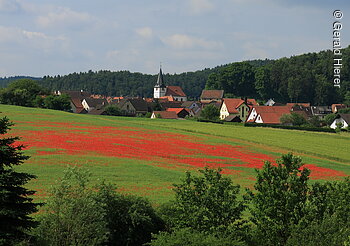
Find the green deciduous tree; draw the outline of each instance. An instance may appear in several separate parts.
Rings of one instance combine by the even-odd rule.
[[[251,220],[256,226],[256,232],[255,239],[259,245],[284,245],[289,237],[293,227],[296,226],[303,217],[305,213],[305,205],[307,197],[308,188],[307,183],[310,172],[308,169],[304,168],[300,158],[291,154],[287,154],[277,161],[277,165],[273,165],[269,162],[266,162],[262,170],[257,170],[257,180],[254,186],[255,192],[248,189],[248,198],[251,199]]]
[[[175,197],[175,201],[173,205],[172,224],[179,228],[191,228],[198,231],[205,232],[216,232],[233,230],[239,227],[241,220],[241,216],[245,206],[242,201],[239,201],[237,197],[240,188],[239,185],[233,185],[231,179],[222,176],[221,170],[214,170],[207,168],[199,171],[203,176],[196,177],[187,171],[186,176],[182,183],[174,185]]]
[[[310,189],[306,206],[306,212],[304,217],[293,231],[291,236],[288,241],[287,245],[299,245],[330,246],[345,245],[345,242],[350,238],[350,205],[350,178],[348,177],[341,181],[325,182],[317,182],[312,185]]]
[[[108,236],[107,223],[105,220],[105,211],[95,199],[93,191],[87,188],[90,174],[87,171],[78,169],[76,166],[65,170],[63,178],[53,187],[50,197],[44,210],[44,215],[39,219],[40,223],[35,233],[38,237],[42,245],[55,245],[59,246],[74,245],[101,245],[107,242]]]
[[[31,198],[29,196],[34,194],[34,192],[23,187],[27,182],[36,177],[33,175],[15,171],[14,166],[20,165],[30,157],[27,156],[22,153],[23,145],[19,145],[15,143],[20,138],[16,137],[5,137],[0,139],[0,245],[13,245],[28,238],[28,231],[36,225],[36,224],[30,216],[33,213],[37,211],[37,204],[33,203]],[[13,124],[9,120],[9,119],[5,117],[0,119],[0,134],[2,135],[6,133]]]
[[[70,99],[70,98],[68,95],[64,94],[62,95],[51,95],[47,96],[43,99],[43,103],[42,103],[44,108],[52,109],[56,110],[69,111],[71,110]]]
[[[219,119],[220,113],[219,109],[214,105],[210,104],[210,105],[205,106],[202,110],[200,114],[200,117],[206,120],[212,120],[214,121]]]
[[[142,245],[145,243],[150,242],[152,233],[157,233],[165,228],[164,222],[156,213],[149,201],[143,198],[130,195],[117,194],[114,187],[111,185],[101,184],[98,188],[99,190],[96,194],[95,198],[105,211],[105,221],[107,222],[108,234],[108,245],[118,245],[122,246],[127,245]]]
[[[284,124],[290,124],[294,126],[299,126],[303,125],[307,123],[306,119],[301,115],[293,112],[294,113],[282,115],[282,117],[280,119],[281,123]]]
[[[163,232],[157,235],[155,235],[155,239],[149,244],[152,246],[241,246],[245,245],[244,243],[229,237],[220,237],[210,234],[202,232],[194,231],[188,228],[180,229],[175,231],[171,233]]]
[[[40,86],[36,81],[29,79],[20,79],[10,83],[7,88],[1,90],[0,95],[0,102],[4,104],[9,104],[23,106],[34,106],[34,102],[37,96],[40,95],[48,94],[49,92],[45,89]]]

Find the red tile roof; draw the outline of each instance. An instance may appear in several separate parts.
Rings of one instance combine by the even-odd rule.
[[[203,99],[222,99],[224,94],[224,90],[203,90],[200,98]]]
[[[300,105],[304,107],[310,107],[311,106],[310,103],[287,103],[286,107],[287,106],[293,107],[295,105]]]
[[[153,115],[154,113],[157,119],[159,114],[160,116],[160,118],[165,119],[177,119],[178,117],[176,112],[172,111],[153,111]]]
[[[234,114],[239,113],[237,109],[239,106],[245,102],[243,99],[239,98],[224,98],[224,102],[230,114]],[[251,107],[257,105],[255,99],[247,99],[247,105]]]
[[[256,118],[260,115],[260,116],[262,119],[263,123],[272,124],[277,124],[281,123],[280,120],[281,116],[285,114],[290,114],[290,106],[256,106],[254,107],[257,113],[257,117]]]
[[[166,95],[164,96],[171,96],[186,97],[186,94],[185,94],[180,86],[167,86]]]

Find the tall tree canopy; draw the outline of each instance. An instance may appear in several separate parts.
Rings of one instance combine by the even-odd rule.
[[[4,137],[0,139],[0,245],[14,245],[19,242],[28,238],[27,231],[35,226],[36,224],[30,216],[33,213],[37,211],[37,204],[35,204],[29,196],[34,194],[34,192],[23,187],[27,182],[36,177],[33,175],[15,171],[14,166],[20,165],[30,157],[27,156],[22,153],[23,145],[19,145],[15,143],[20,138],[16,137]],[[0,135],[6,134],[9,129],[13,125],[6,116],[0,120]]]

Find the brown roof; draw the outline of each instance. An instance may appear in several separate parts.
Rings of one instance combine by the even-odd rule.
[[[85,98],[85,100],[89,106],[90,107],[97,107],[99,105],[107,105],[108,103],[106,99],[96,98]]]
[[[224,90],[202,90],[202,93],[200,98],[203,99],[222,99],[224,94]]]
[[[60,91],[61,94],[66,94],[68,95],[72,98],[79,98],[81,99],[90,97],[91,94],[89,92],[83,91],[71,91],[65,90],[67,91]]]
[[[168,102],[170,101],[160,102],[162,101],[159,102],[162,107],[162,108],[166,110],[168,108],[183,108],[182,106],[182,102],[178,101],[172,101]]]
[[[296,105],[299,105],[305,107],[309,107],[312,105],[309,103],[287,103],[286,106],[288,106],[292,107]]]
[[[186,94],[185,94],[180,86],[167,86],[166,95],[164,96],[173,96],[186,97]]]
[[[254,107],[257,113],[257,116],[258,118],[259,114],[262,119],[263,123],[272,124],[277,124],[281,123],[280,120],[281,116],[285,114],[290,114],[290,107],[288,106],[256,106]]]
[[[148,111],[149,103],[147,103],[144,99],[140,98],[126,98],[124,99],[123,99],[118,103],[120,108],[121,108],[126,104],[124,103],[130,102],[135,109],[136,111],[141,112],[146,112]]]
[[[178,117],[176,113],[177,112],[171,111],[155,111],[153,112],[155,115],[157,119],[159,114],[160,116],[160,118],[165,119],[177,119]]]
[[[338,113],[337,118],[341,117],[349,126],[350,124],[350,114],[339,114]]]

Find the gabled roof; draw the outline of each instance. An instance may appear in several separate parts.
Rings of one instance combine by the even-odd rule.
[[[127,98],[129,99],[124,99],[120,101],[120,106],[122,107],[125,103],[129,101],[132,104],[136,111],[143,111],[147,112],[148,110],[148,105],[146,101],[141,98]]]
[[[185,94],[180,86],[167,86],[166,95],[164,96],[173,96],[182,97],[186,97],[186,94]]]
[[[254,109],[256,110],[257,114],[257,115],[254,121],[260,116],[262,118],[263,122],[263,123],[272,124],[277,124],[281,123],[280,120],[281,116],[285,114],[290,114],[290,106],[255,106]]]
[[[97,107],[99,105],[107,105],[108,103],[106,99],[96,98],[86,98],[84,99],[89,106],[90,107]]]
[[[82,102],[82,100],[78,98],[71,98],[71,102],[76,108],[83,107]]]
[[[349,125],[350,125],[350,114],[339,114],[338,113],[337,118],[341,118],[340,117]]]
[[[157,119],[159,114],[161,118],[164,119],[178,119],[178,117],[176,113],[177,112],[171,111],[154,111],[153,113]]]
[[[175,112],[177,115],[181,112],[184,111],[188,113],[189,115],[189,110],[184,108],[168,108],[166,111],[170,112],[171,111]]]
[[[305,107],[309,107],[312,105],[309,103],[287,103],[286,106],[288,106],[292,107],[297,105]]]
[[[77,98],[81,99],[88,98],[92,95],[88,92],[80,90],[82,91],[72,91],[64,90],[59,92],[62,94],[66,94],[70,96],[72,98]]]
[[[224,90],[202,90],[202,93],[200,98],[203,99],[222,99],[224,94]]]
[[[239,113],[237,109],[238,107],[244,103],[245,103],[245,100],[240,98],[224,98],[223,101],[225,104],[229,113],[232,114],[234,114]],[[257,105],[255,99],[247,99],[247,105],[252,107],[253,106]]]

